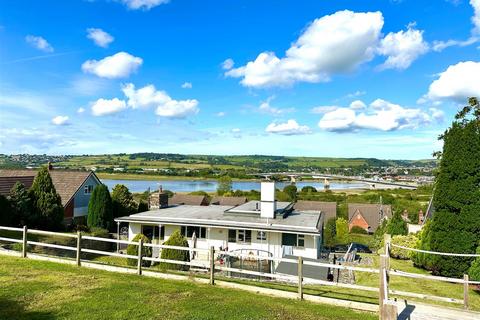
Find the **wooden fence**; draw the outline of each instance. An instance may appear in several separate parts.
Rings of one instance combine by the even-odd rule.
[[[390,247],[394,245],[390,244],[390,235],[385,236],[385,254],[380,256],[380,265],[379,269],[334,264],[312,261],[305,261],[301,256],[295,259],[270,257],[248,254],[248,255],[216,250],[212,246],[208,249],[172,246],[159,244],[145,243],[141,240],[137,242],[89,236],[79,233],[63,233],[29,229],[25,226],[21,228],[17,228],[0,226],[0,230],[14,231],[21,233],[18,238],[12,237],[0,237],[1,241],[21,244],[21,257],[28,257],[28,246],[32,245],[70,251],[74,253],[76,264],[81,267],[83,253],[132,259],[136,260],[136,272],[141,276],[143,268],[143,261],[183,265],[200,269],[209,274],[210,284],[215,284],[215,271],[224,271],[250,275],[298,284],[298,299],[303,299],[304,283],[323,285],[374,292],[378,292],[379,300],[379,311],[380,319],[396,319],[397,315],[396,305],[393,300],[388,297],[391,295],[409,297],[438,301],[463,304],[468,309],[468,284],[480,284],[478,281],[469,281],[468,276],[460,279],[417,274],[390,269]],[[462,283],[464,287],[464,296],[462,300],[446,297],[441,297],[389,289],[389,280],[391,276],[428,279],[434,281],[443,281],[453,283]],[[379,287],[374,287],[328,281],[304,277],[303,270],[303,265],[308,265],[339,270],[343,270],[379,274]],[[241,269],[215,264],[215,255],[231,256],[239,258],[260,259],[280,262],[293,263],[297,265],[297,275],[290,275]],[[181,261],[143,256],[143,247],[182,250],[206,254],[208,258],[203,261]],[[84,240],[96,241],[116,244],[137,245],[137,255],[87,248],[82,246]],[[76,242],[76,246],[69,246],[38,241],[28,240],[28,234],[73,238]]]

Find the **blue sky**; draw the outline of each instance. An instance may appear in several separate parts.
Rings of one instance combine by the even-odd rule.
[[[128,152],[167,152],[197,154],[263,154],[305,156],[372,157],[388,159],[415,159],[430,158],[432,152],[442,148],[436,137],[445,130],[468,96],[480,95],[480,0],[314,1],[200,1],[172,0],[8,1],[0,1],[0,153],[94,154]]]

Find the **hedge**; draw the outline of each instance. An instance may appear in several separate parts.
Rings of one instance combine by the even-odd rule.
[[[414,235],[416,234],[410,234],[408,235],[399,235],[393,236],[391,240],[391,244],[412,248],[415,248],[417,244],[418,238]],[[391,257],[398,259],[402,259],[404,260],[411,259],[413,251],[397,248],[392,246],[391,249],[390,253]]]
[[[167,249],[162,249],[161,255],[161,259],[175,260],[189,262],[190,258],[189,250]],[[168,240],[164,242],[164,245],[185,247],[189,247],[187,239],[181,234],[179,230],[172,233]],[[179,270],[188,271],[190,266],[184,265],[168,263],[165,263],[161,262],[160,267],[163,269]]]
[[[138,245],[130,244],[127,248],[127,254],[129,255],[138,256]],[[135,242],[139,242],[141,238],[142,240],[143,238],[143,243],[151,243],[150,239],[144,235],[142,234],[137,234],[132,241]],[[142,249],[142,257],[151,257],[152,255],[152,248],[143,246]],[[127,260],[127,264],[131,266],[136,266],[138,262],[137,263],[137,259],[132,259],[128,258]],[[142,260],[142,266],[147,267],[151,265],[151,261]]]

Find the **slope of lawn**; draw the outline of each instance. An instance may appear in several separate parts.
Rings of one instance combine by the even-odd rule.
[[[370,313],[362,313],[347,309],[332,306],[257,295],[252,293],[180,281],[173,281],[107,272],[48,262],[4,256],[0,256],[0,319],[156,319],[330,319],[377,319],[377,315]]]

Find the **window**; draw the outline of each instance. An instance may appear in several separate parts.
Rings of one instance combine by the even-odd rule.
[[[229,229],[228,234],[228,242],[247,243],[251,243],[252,235],[252,234],[251,230],[237,230]]]
[[[93,186],[91,185],[85,185],[84,188],[84,193],[87,194],[91,194],[93,190]]]
[[[230,229],[228,231],[228,242],[236,242],[236,230]]]
[[[301,235],[284,233],[282,235],[282,245],[286,246],[305,247],[305,236],[303,235]]]
[[[193,236],[194,232],[197,238],[198,239],[205,239],[206,237],[206,229],[205,227],[189,226],[181,226],[181,234],[188,238],[194,237]]]
[[[163,240],[164,238],[164,232],[165,230],[163,225],[161,228],[158,226],[145,225],[142,225],[142,229],[141,233],[147,237],[151,240]]]
[[[257,240],[265,241],[266,239],[266,232],[264,231],[257,231]]]

